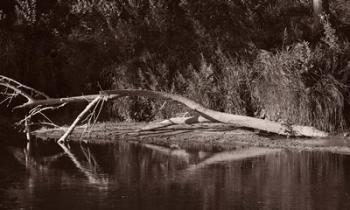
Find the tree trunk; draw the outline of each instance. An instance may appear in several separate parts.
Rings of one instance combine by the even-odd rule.
[[[181,103],[200,114],[204,118],[212,122],[218,122],[235,125],[235,126],[242,127],[251,128],[264,131],[281,135],[290,136],[322,137],[328,136],[328,133],[316,129],[316,128],[308,126],[290,125],[285,125],[281,123],[252,117],[231,114],[217,111],[206,108],[194,101],[180,95],[148,90],[124,89],[122,90],[115,90],[101,91],[100,94],[93,95],[79,96],[64,98],[53,98],[28,102],[20,106],[22,108],[31,107],[41,105],[55,105],[73,102],[89,101],[90,102],[96,100],[96,98],[103,97],[104,100],[111,100],[122,97],[131,96],[142,96],[144,97],[170,99]],[[76,122],[72,124],[70,131],[75,128]],[[64,141],[69,134],[63,137]]]
[[[203,117],[211,121],[232,124],[240,127],[244,127],[256,129],[287,136],[299,136],[320,137],[324,137],[328,136],[328,133],[318,130],[314,127],[293,125],[286,125],[277,122],[245,116],[231,114],[217,111],[206,108],[199,104],[194,101],[187,98],[179,95],[162,92],[146,90],[126,89],[128,90],[119,90],[101,91],[101,94],[108,98],[117,96],[118,94],[120,97],[125,96],[144,96],[154,98],[161,98],[170,99],[181,103],[185,105],[191,109],[197,112]]]

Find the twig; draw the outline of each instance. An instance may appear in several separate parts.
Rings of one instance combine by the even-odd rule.
[[[59,128],[64,129],[62,127],[55,124],[56,123],[46,122],[40,122],[36,123],[31,123],[31,125],[44,125],[51,126],[55,128]]]
[[[23,119],[16,123],[18,125],[22,124],[26,119],[27,121],[27,118],[31,118],[38,114],[40,114],[41,115],[52,123],[53,123],[51,119],[50,119],[44,114],[42,113],[45,111],[51,110],[55,110],[63,107],[67,104],[65,103],[58,106],[46,107],[40,108],[43,106],[37,106],[29,111],[28,115]]]
[[[89,135],[92,130],[95,124],[102,108],[104,100],[100,100],[94,107],[93,111],[83,120],[81,121],[83,122],[87,122],[83,132],[82,133],[80,137],[80,139],[83,138],[84,135],[87,130],[89,130]],[[97,109],[100,104],[101,104],[100,110],[98,114],[98,115],[95,115]],[[93,119],[94,118],[96,119]]]
[[[21,95],[27,99],[28,101],[29,102],[35,101],[34,100],[34,98],[27,94],[27,93],[12,85],[7,83],[4,83],[0,82],[0,85],[10,89]]]

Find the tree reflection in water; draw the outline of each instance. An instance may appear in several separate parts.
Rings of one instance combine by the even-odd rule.
[[[23,180],[23,187],[11,192],[17,196],[17,202],[20,207],[26,207],[42,209],[65,209],[79,208],[89,209],[118,207],[118,209],[267,209],[346,209],[350,206],[348,196],[350,192],[350,160],[348,156],[317,152],[302,152],[271,149],[251,148],[229,152],[219,153],[196,151],[175,150],[147,144],[129,143],[121,141],[114,144],[91,145],[87,144],[69,144],[69,145],[32,141],[25,149],[12,147],[10,150],[14,158],[25,167],[27,176]]]

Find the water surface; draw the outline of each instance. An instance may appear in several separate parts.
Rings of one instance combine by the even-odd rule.
[[[0,150],[0,209],[165,209],[169,210],[174,209],[350,209],[350,156],[318,152],[302,152],[282,150],[267,150],[251,149],[222,153],[213,153],[201,151],[170,150],[162,147],[121,142],[113,144],[94,145],[82,144],[70,144],[66,146],[35,140],[27,144],[19,139],[9,139],[1,139]]]

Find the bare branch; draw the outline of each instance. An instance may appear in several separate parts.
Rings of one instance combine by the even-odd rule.
[[[103,104],[104,100],[99,100],[101,101],[98,101],[91,113],[89,115],[88,114],[84,120],[80,120],[83,122],[87,122],[83,132],[81,134],[80,139],[83,138],[84,135],[87,130],[89,130],[89,135],[97,121],[98,117],[100,114]],[[101,102],[101,106],[98,114],[96,116],[96,111]]]
[[[67,104],[65,103],[57,106],[47,107],[37,106],[29,111],[27,116],[23,119],[16,123],[18,125],[22,124],[23,122],[29,118],[31,118],[39,114],[41,115],[52,123],[55,124],[44,114],[42,113],[45,111],[52,110],[56,110],[65,106]]]
[[[31,102],[35,100],[29,95],[27,93],[12,85],[7,83],[0,82],[0,86],[3,86],[12,90],[16,93],[24,97],[29,101],[27,102]]]
[[[20,83],[17,81],[8,77],[1,75],[0,76],[0,82],[9,83],[13,83],[17,85],[19,89],[20,88],[23,88],[32,92],[47,99],[51,98],[50,97],[44,93],[42,92],[25,85]]]
[[[69,128],[65,133],[58,141],[60,143],[65,142],[68,137],[73,131],[76,126],[80,121],[92,107],[96,105],[102,98],[101,96],[98,96],[86,106],[84,110],[82,111],[71,125]]]
[[[43,126],[41,125],[51,126],[57,129],[58,129],[62,128],[63,131],[63,128],[60,126],[59,126],[54,123],[48,122],[39,122],[37,123],[31,123],[31,125],[39,125]]]
[[[15,109],[29,108],[32,107],[40,105],[47,106],[58,105],[66,103],[71,103],[86,102],[90,102],[95,99],[95,98],[101,96],[98,94],[93,94],[95,95],[76,96],[72,97],[58,98],[53,98],[42,100],[36,100],[31,102],[25,103],[14,108]],[[111,96],[107,99],[105,100],[109,100],[115,97],[119,97],[115,95],[113,96]]]

